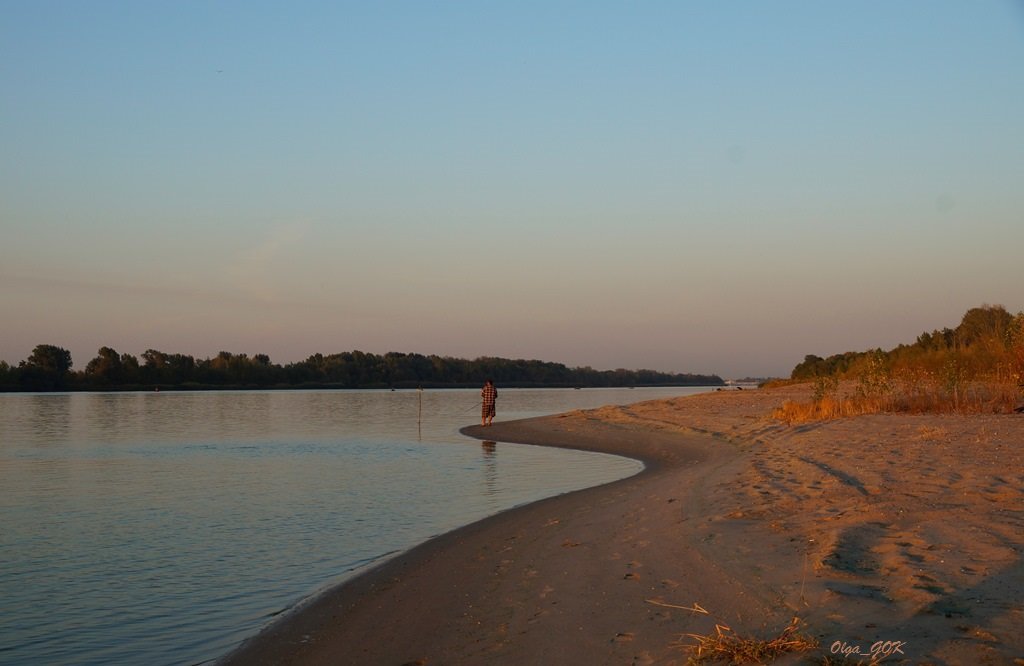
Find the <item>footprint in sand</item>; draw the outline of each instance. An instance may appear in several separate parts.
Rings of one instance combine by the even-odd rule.
[[[634,640],[635,636],[632,632],[619,632],[612,640],[617,643],[621,643],[630,642]]]

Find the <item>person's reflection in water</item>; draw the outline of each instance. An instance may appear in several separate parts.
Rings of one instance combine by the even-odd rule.
[[[482,447],[484,462],[484,479],[487,496],[494,496],[497,492],[497,473],[496,442],[487,440],[482,442]]]

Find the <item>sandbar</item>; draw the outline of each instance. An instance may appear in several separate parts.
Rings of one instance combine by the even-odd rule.
[[[708,635],[720,624],[743,636],[771,638],[799,616],[803,633],[819,642],[819,648],[777,663],[820,663],[827,656],[839,663],[867,663],[872,647],[892,651],[884,663],[973,664],[1024,664],[1024,416],[876,415],[794,426],[770,419],[770,410],[788,399],[807,398],[809,386],[768,390],[722,391],[462,429],[467,436],[504,444],[522,443],[615,453],[644,461],[645,469],[634,477],[521,506],[434,538],[313,599],[251,639],[221,661],[225,664],[685,664],[692,634]]]

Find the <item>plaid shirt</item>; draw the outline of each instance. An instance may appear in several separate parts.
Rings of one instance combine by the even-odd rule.
[[[489,406],[494,405],[497,397],[497,390],[493,384],[488,384],[483,387],[481,393],[483,400],[483,404]]]

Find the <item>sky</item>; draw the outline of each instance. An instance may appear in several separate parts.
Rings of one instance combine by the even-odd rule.
[[[65,347],[81,370],[102,345],[139,356],[147,348],[205,358],[223,351],[269,355],[276,364],[350,350],[537,359],[600,369],[626,368],[741,376],[785,376],[807,355],[893,347],[936,328],[955,327],[967,309],[988,303],[1024,310],[1024,3],[1019,0],[815,2],[492,2],[146,2],[0,0],[0,360],[16,365],[40,343]]]

